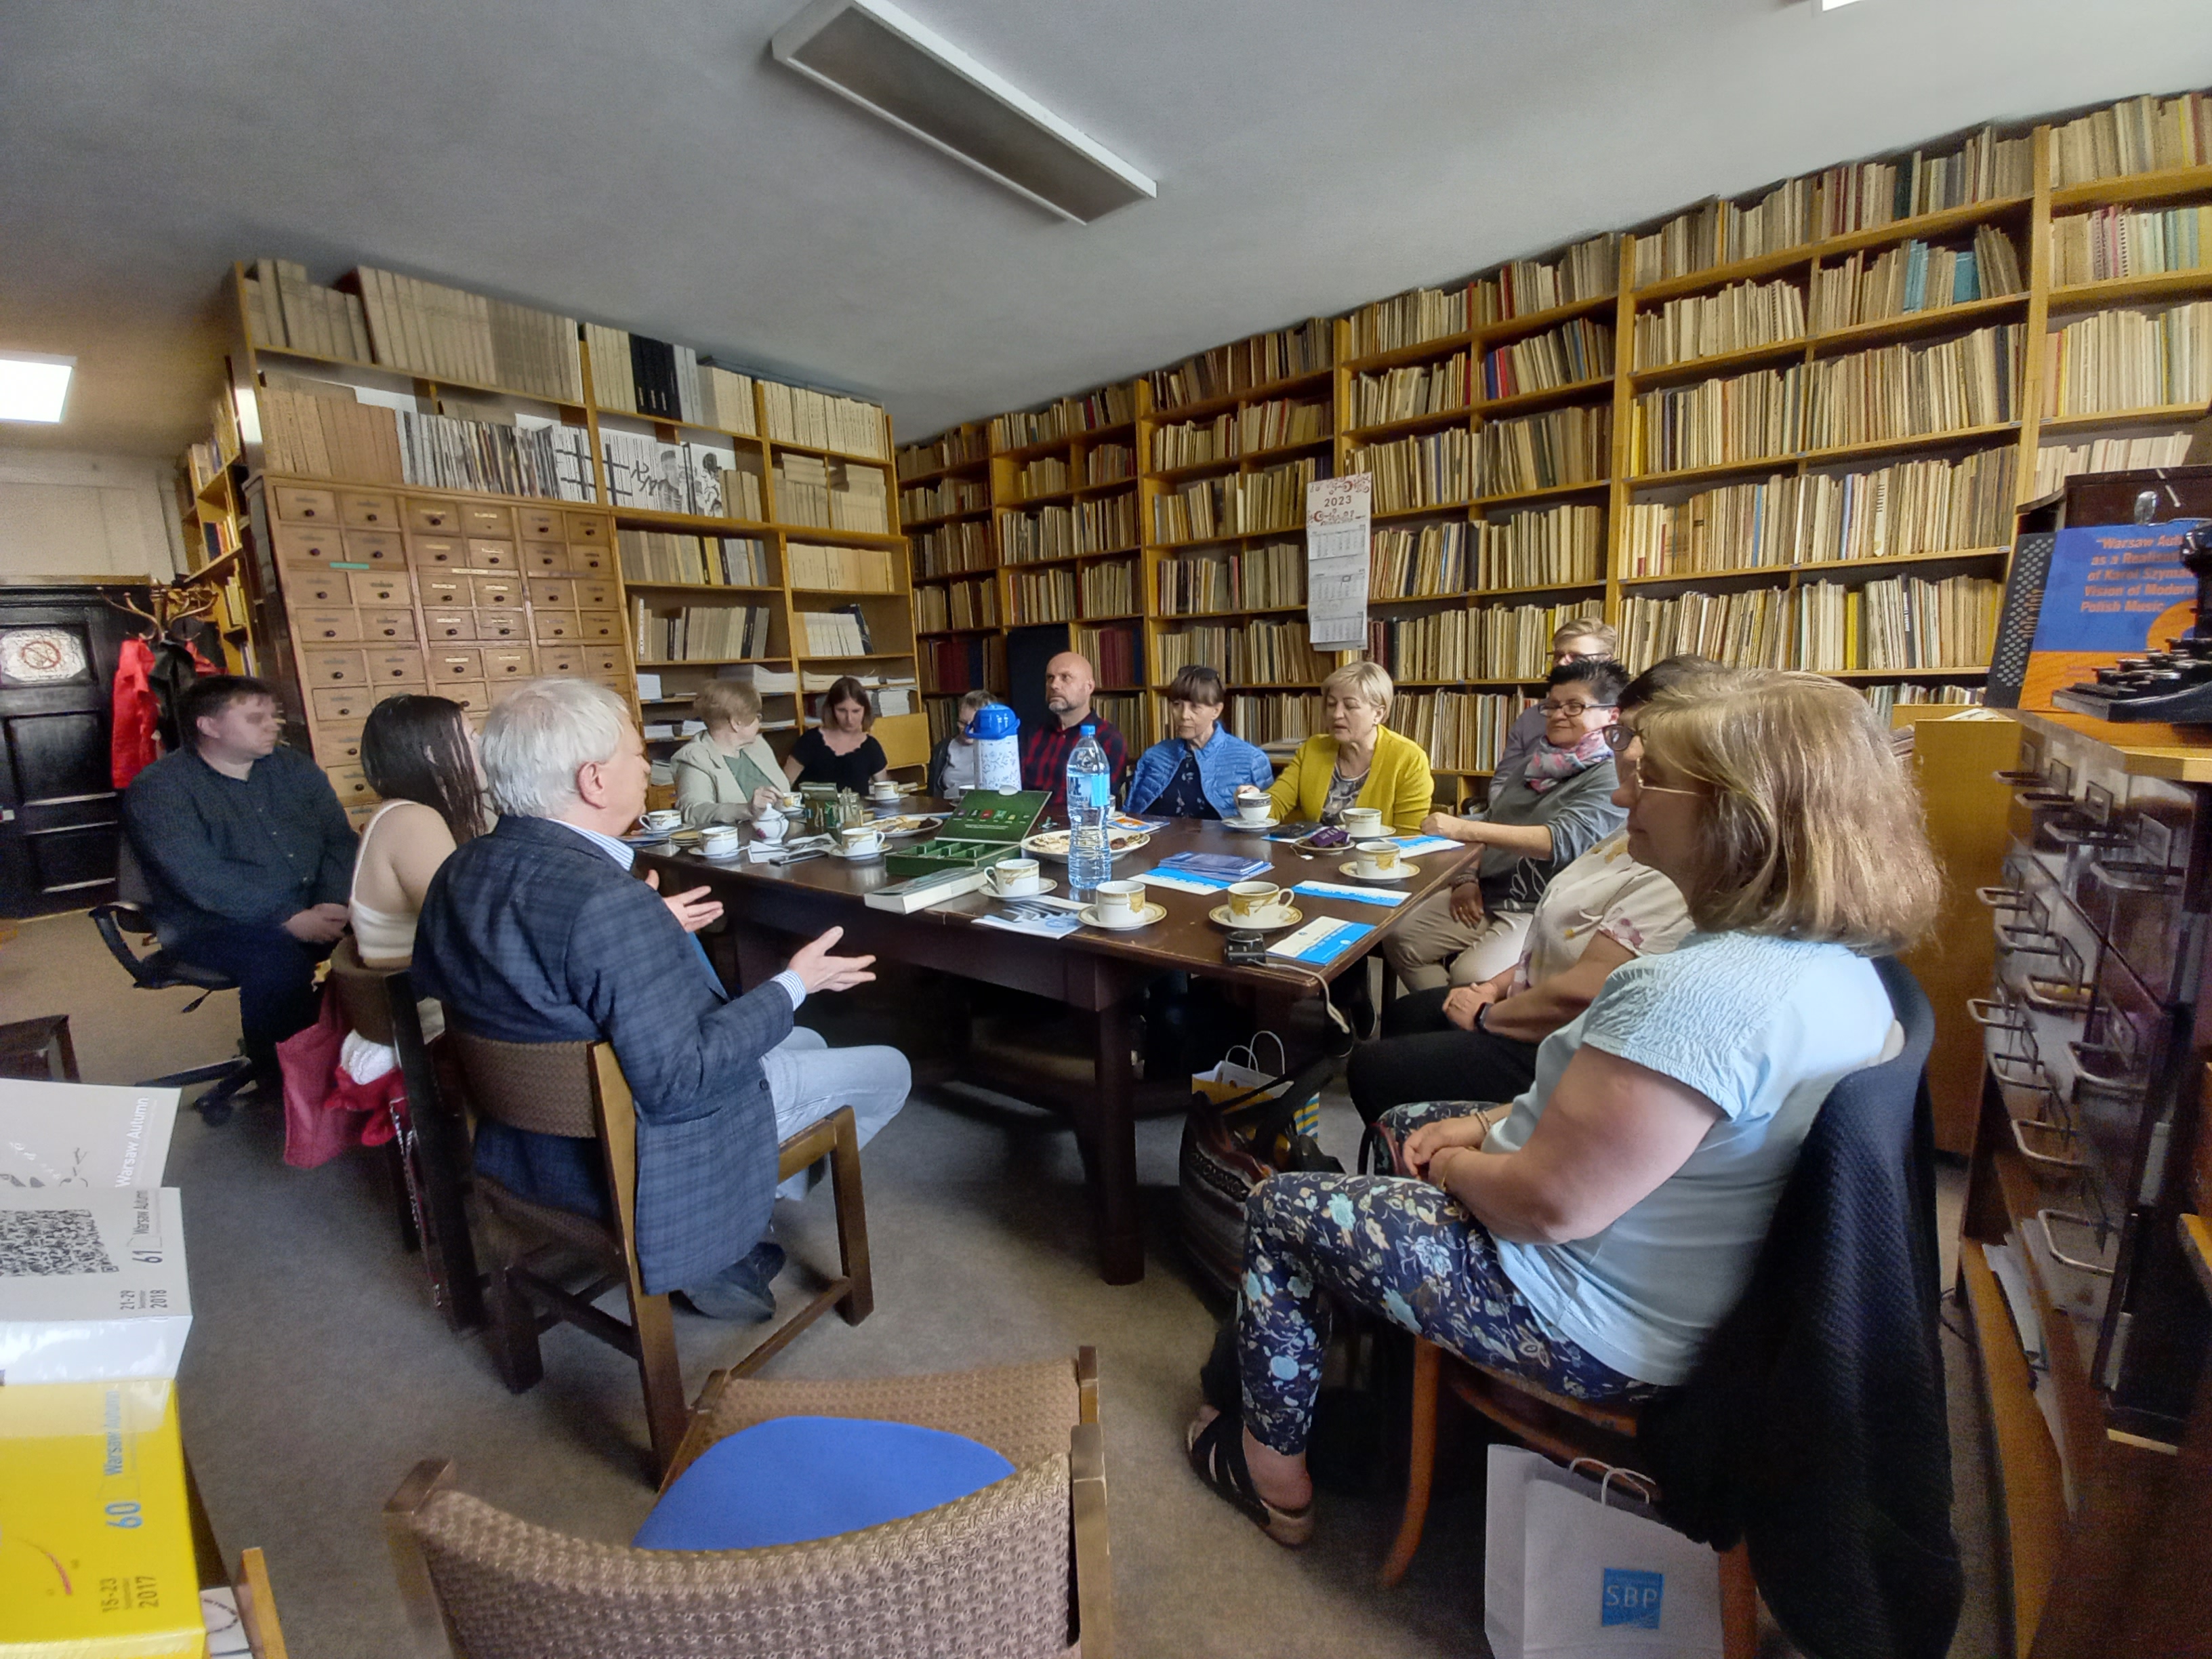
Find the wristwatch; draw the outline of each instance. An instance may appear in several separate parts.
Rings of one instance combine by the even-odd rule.
[[[1488,1011],[1495,1004],[1486,1002],[1479,1007],[1474,1019],[1473,1030],[1487,1033],[1486,1021]]]

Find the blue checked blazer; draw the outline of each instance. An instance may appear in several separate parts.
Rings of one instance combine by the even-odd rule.
[[[744,1256],[767,1230],[778,1164],[775,1117],[761,1056],[791,1032],[793,1011],[788,993],[771,983],[731,1000],[658,894],[567,827],[547,820],[510,816],[449,857],[432,880],[418,924],[412,967],[417,991],[440,999],[463,1030],[514,1043],[609,1040],[635,1096],[637,1115],[637,1247],[645,1291],[654,1295],[703,1281]],[[609,1205],[597,1144],[483,1123],[476,1139],[476,1166],[521,1197],[602,1217]]]

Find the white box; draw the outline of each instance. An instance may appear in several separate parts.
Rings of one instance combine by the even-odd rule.
[[[99,1085],[23,1079],[0,1079],[0,1189],[17,1188],[159,1187],[163,1175],[180,1095],[175,1088]]]
[[[0,1188],[0,1386],[148,1377],[173,1378],[191,1321],[179,1194],[175,1188]]]

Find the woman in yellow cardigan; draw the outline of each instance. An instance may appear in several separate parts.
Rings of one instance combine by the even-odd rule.
[[[1416,833],[1431,803],[1432,778],[1425,755],[1418,744],[1383,726],[1395,693],[1392,679],[1378,664],[1362,660],[1340,667],[1320,688],[1329,732],[1307,738],[1270,790],[1273,811],[1277,819],[1339,823],[1345,808],[1355,805],[1380,811],[1386,830],[1403,835]]]

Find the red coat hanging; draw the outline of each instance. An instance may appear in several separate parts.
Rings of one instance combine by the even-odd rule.
[[[118,790],[125,788],[140,771],[160,757],[157,705],[150,682],[155,654],[146,640],[134,635],[122,641],[112,684],[111,761],[112,786]]]

